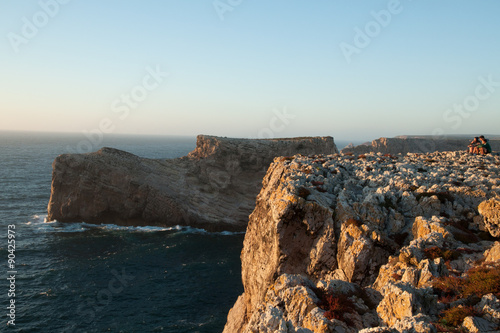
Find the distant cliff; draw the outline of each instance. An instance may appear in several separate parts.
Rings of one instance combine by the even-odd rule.
[[[429,137],[407,137],[387,138],[383,137],[376,140],[373,140],[370,145],[365,144],[342,149],[342,153],[364,154],[370,152],[376,152],[393,154],[420,153],[451,151],[465,151],[472,138],[466,139],[456,139],[452,138],[436,139]],[[489,140],[493,150],[498,152],[500,149],[500,139]]]
[[[170,160],[156,160],[141,158],[129,153],[110,148],[104,148],[95,153],[85,154],[66,154],[58,156],[53,163],[51,194],[48,210],[48,220],[67,222],[111,223],[121,225],[153,225],[162,226],[185,225],[204,228],[210,230],[244,230],[248,221],[248,217],[255,205],[255,199],[261,187],[261,181],[274,157],[298,154],[335,154],[337,150],[332,137],[320,137],[258,140],[246,139],[234,139],[200,135],[197,139],[197,148],[186,157]]]
[[[470,156],[462,152],[428,153],[397,156],[369,153],[362,157],[337,155],[308,157],[300,156],[276,158],[264,178],[263,186],[248,225],[241,256],[244,291],[229,313],[224,333],[253,332],[346,332],[421,332],[452,331],[463,325],[470,332],[498,331],[500,317],[500,242],[494,242],[500,234],[500,156]]]

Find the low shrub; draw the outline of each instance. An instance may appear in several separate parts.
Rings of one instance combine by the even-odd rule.
[[[469,270],[463,292],[465,297],[472,295],[479,297],[481,297],[486,294],[492,293],[496,295],[496,296],[500,296],[500,266],[498,265],[491,267],[484,267],[484,266],[472,268]]]
[[[342,294],[338,295],[328,295],[326,299],[326,305],[324,309],[326,311],[324,314],[327,319],[331,320],[335,319],[345,321],[344,316],[345,313],[355,313],[355,308],[354,304],[351,299],[346,296],[348,295]]]
[[[452,250],[445,250],[440,248],[436,246],[432,246],[434,247],[427,248],[423,250],[424,254],[425,255],[427,259],[429,259],[433,260],[441,257],[445,260],[455,260],[459,258],[460,254],[459,252]]]
[[[454,307],[443,311],[442,316],[440,322],[445,325],[455,327],[462,325],[465,318],[469,316],[476,316],[480,314],[471,306],[461,306],[459,307]]]
[[[344,313],[355,313],[355,307],[353,302],[347,294],[334,294],[327,290],[320,288],[313,288],[312,289],[320,301],[318,305],[321,309],[325,310],[324,316],[330,320],[337,319],[345,322]]]
[[[462,278],[454,276],[446,276],[444,277],[439,277],[433,281],[433,286],[439,297],[439,300],[444,303],[449,303],[454,301],[461,296],[464,282]]]
[[[500,297],[500,263],[493,266],[483,266],[471,268],[464,277],[447,276],[438,278],[433,281],[433,286],[441,301],[447,300],[449,303],[459,298],[480,298],[484,295],[491,293],[495,294],[498,297]]]
[[[436,326],[436,330],[437,332],[456,333],[468,333],[468,330],[462,327],[458,328],[454,328],[443,325],[438,323],[434,323],[435,328]]]

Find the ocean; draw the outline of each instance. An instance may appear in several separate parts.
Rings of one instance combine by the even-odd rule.
[[[0,331],[19,332],[222,332],[229,310],[242,292],[240,256],[244,233],[211,233],[193,228],[123,227],[111,225],[95,225],[83,223],[46,223],[46,210],[50,195],[52,163],[56,156],[63,153],[95,151],[104,146],[115,147],[148,158],[175,158],[185,155],[195,147],[196,137],[114,136],[87,138],[81,134],[67,134],[0,132],[0,257],[2,276],[0,295],[1,318]]]
[[[83,135],[0,132],[0,257],[2,276],[0,295],[1,316],[0,331],[11,332],[221,332],[226,321],[227,313],[243,290],[241,279],[240,255],[244,233],[212,233],[190,228],[119,227],[78,223],[44,223],[50,192],[52,162],[57,155],[76,149],[83,139]],[[111,136],[104,139],[96,150],[103,146],[111,146],[148,158],[174,158],[183,156],[195,147],[196,137],[163,137]],[[15,249],[8,247],[8,234],[15,243]],[[9,256],[15,261],[9,269]],[[15,307],[14,312],[10,309],[12,300]],[[8,321],[15,324],[7,326]]]

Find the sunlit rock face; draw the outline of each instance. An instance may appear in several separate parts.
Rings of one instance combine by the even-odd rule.
[[[242,332],[383,332],[434,332],[444,310],[451,306],[441,299],[433,287],[436,280],[443,277],[466,275],[470,268],[484,265],[484,258],[498,261],[498,246],[485,221],[498,213],[498,208],[488,200],[500,194],[500,156],[471,156],[463,152],[435,152],[427,154],[410,154],[397,155],[377,153],[281,157],[275,159],[269,168],[248,225],[241,256],[244,291],[228,315],[225,333]],[[490,309],[500,308],[497,299],[489,297]],[[488,201],[488,209],[478,211],[478,207],[485,207]]]
[[[196,149],[183,158],[167,160],[157,160],[141,158],[126,152],[110,148],[104,148],[95,153],[85,154],[67,154],[58,156],[53,163],[51,196],[48,208],[48,219],[69,222],[109,223],[121,225],[149,225],[164,226],[185,225],[204,228],[208,230],[245,230],[249,215],[255,207],[255,199],[261,187],[262,179],[274,157],[298,154],[336,153],[337,149],[332,137],[317,137],[261,140],[224,138],[211,136],[199,135]]]

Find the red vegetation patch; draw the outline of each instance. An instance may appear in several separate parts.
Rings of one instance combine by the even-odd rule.
[[[320,181],[312,181],[312,183],[311,181],[312,185],[316,186],[320,185],[324,185],[324,182]]]
[[[449,250],[445,250],[440,248],[436,246],[432,246],[434,247],[427,248],[423,250],[425,257],[432,260],[439,258],[443,258],[445,260],[457,260],[460,255],[457,251]]]
[[[438,278],[433,281],[433,287],[436,290],[441,301],[446,302],[453,301],[459,298],[466,298],[473,296],[481,298],[484,295],[491,293],[495,294],[498,297],[500,297],[500,265],[498,264],[494,266],[483,266],[471,268],[464,277],[447,276]]]
[[[466,317],[471,316],[477,316],[481,314],[471,306],[465,306],[461,307],[454,307],[443,311],[441,320],[440,321],[443,325],[449,326],[456,327],[461,325]]]
[[[348,295],[340,294],[335,296],[333,295],[328,295],[326,298],[326,303],[324,307],[325,312],[324,314],[327,319],[331,320],[335,319],[344,321],[344,313],[355,313],[355,308],[354,304],[351,299],[346,296]]]

